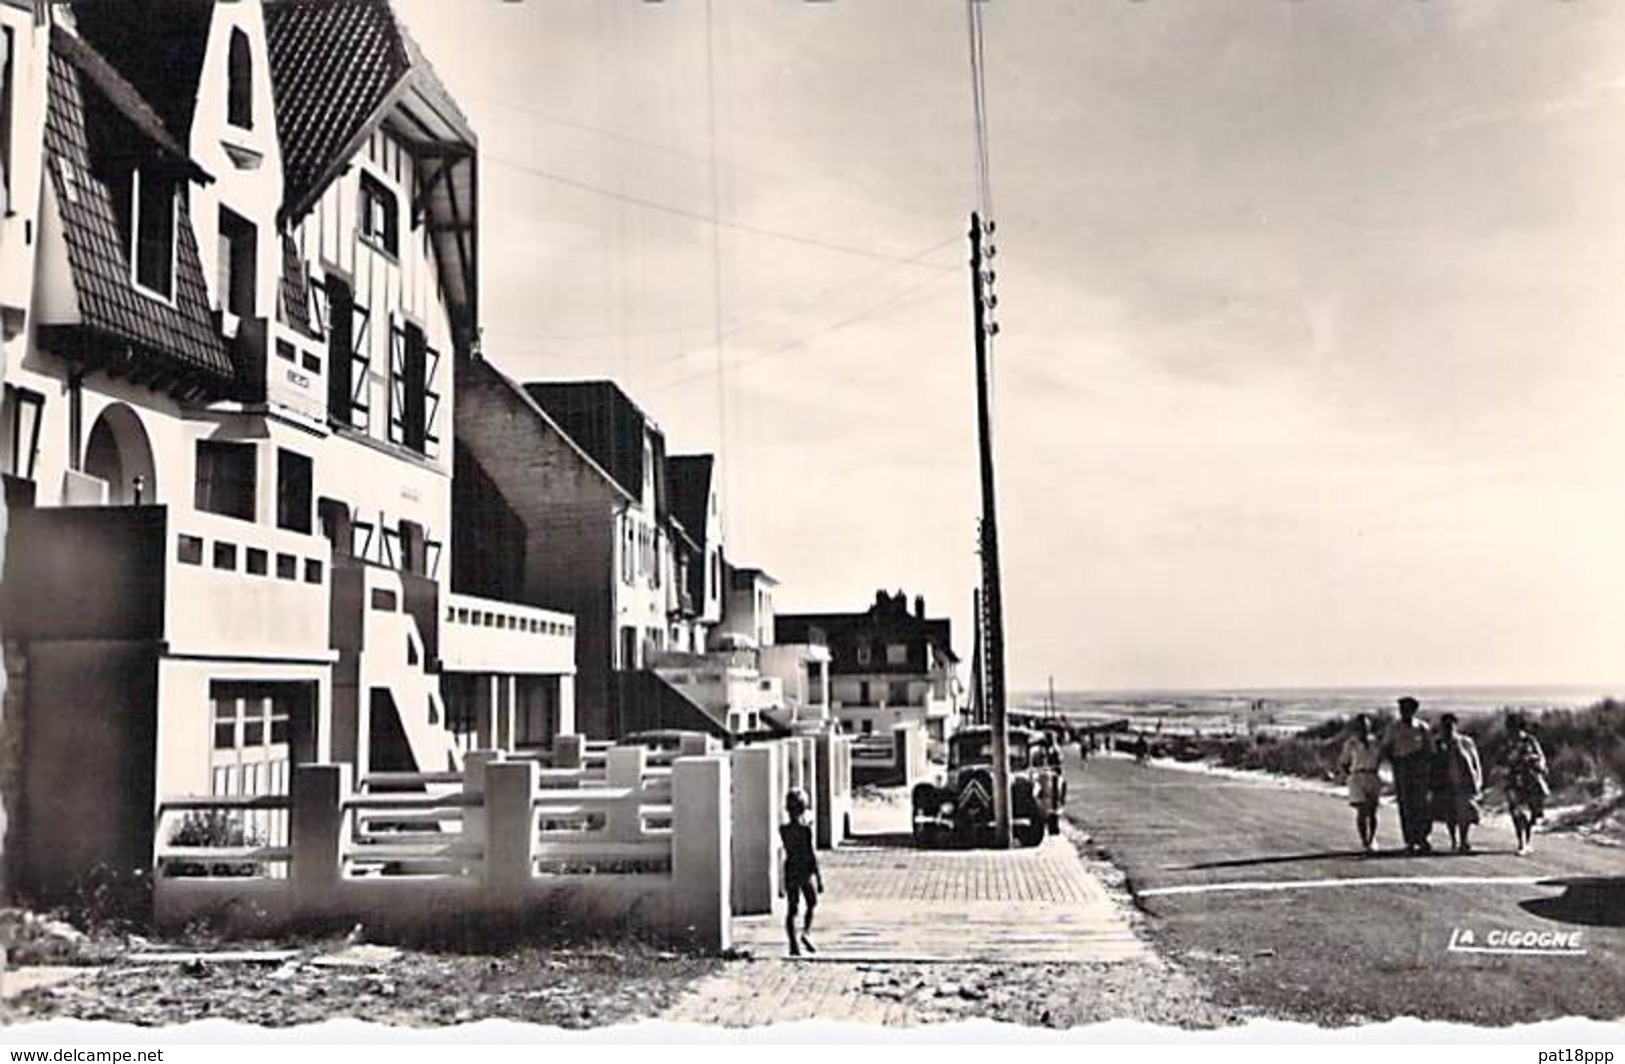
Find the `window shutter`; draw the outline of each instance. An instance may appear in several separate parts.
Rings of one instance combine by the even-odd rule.
[[[369,336],[370,314],[368,308],[355,304],[352,311],[351,388],[351,425],[356,429],[366,431],[370,424],[369,396],[370,392],[370,359]]]
[[[327,290],[324,282],[311,279],[307,283],[310,293],[310,310],[311,322],[319,337],[325,339],[328,335],[328,327],[330,312]]]
[[[441,396],[434,387],[441,355],[434,347],[426,347],[426,353],[424,379],[424,453],[431,458],[437,458],[439,454],[439,439],[436,429]]]
[[[405,328],[397,320],[391,323],[389,353],[389,387],[388,438],[391,443],[402,444],[406,442],[407,379],[406,366],[406,351],[407,341]]]

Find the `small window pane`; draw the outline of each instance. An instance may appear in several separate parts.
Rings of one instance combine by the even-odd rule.
[[[298,576],[298,559],[292,554],[278,553],[276,561],[276,574],[279,579],[286,580],[296,580]]]
[[[196,565],[201,565],[203,560],[204,544],[203,538],[186,534],[179,534],[177,538],[177,560],[183,564]]]
[[[252,575],[266,575],[268,571],[268,555],[266,550],[257,548],[249,548],[246,553],[246,571]]]
[[[216,542],[214,546],[213,557],[214,568],[224,570],[235,570],[236,566],[237,549],[234,544],[223,542]]]
[[[214,736],[213,745],[216,750],[233,749],[236,745],[236,730],[235,721],[218,721],[214,726]]]
[[[323,563],[316,559],[309,559],[305,560],[304,575],[305,582],[311,584],[321,584],[323,579]]]

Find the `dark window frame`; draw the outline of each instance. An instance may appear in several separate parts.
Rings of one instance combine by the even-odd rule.
[[[373,247],[392,258],[398,258],[400,243],[400,217],[399,196],[381,178],[364,169],[359,176],[357,231],[360,237]]]
[[[5,385],[4,395],[10,445],[10,458],[7,468],[8,475],[33,482],[36,474],[45,398],[41,393],[14,385]],[[23,445],[23,419],[19,416],[24,407],[32,409],[31,429],[26,450]]]
[[[231,32],[228,59],[227,119],[229,125],[242,130],[252,130],[254,125],[253,104],[253,62],[248,34],[241,27],[234,27]]]
[[[131,172],[129,252],[132,284],[141,294],[173,305],[176,297],[178,265],[179,207],[180,190],[178,184],[137,168]],[[155,207],[164,207],[167,215],[167,234],[150,231]],[[149,268],[161,270],[158,275],[145,275]],[[166,255],[157,254],[160,250],[167,251]]]
[[[201,439],[196,442],[194,478],[194,508],[200,511],[252,522],[256,519],[258,480],[258,448],[254,443]]]
[[[277,450],[277,509],[276,522],[277,528],[310,535],[314,529],[315,494],[314,489],[314,461],[309,456],[280,446]]]

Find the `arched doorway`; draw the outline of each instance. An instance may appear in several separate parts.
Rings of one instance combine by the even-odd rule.
[[[146,432],[134,410],[119,402],[103,410],[92,427],[85,451],[84,472],[108,483],[108,505],[153,504],[157,499],[157,487],[153,455]]]

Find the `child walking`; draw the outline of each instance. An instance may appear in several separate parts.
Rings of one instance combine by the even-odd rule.
[[[800,956],[803,948],[809,953],[817,952],[809,937],[819,893],[823,892],[823,885],[814,848],[811,827],[804,822],[808,802],[805,793],[799,788],[792,788],[786,795],[785,806],[788,822],[779,828],[784,850],[782,889],[788,903],[785,927],[791,956]],[[806,907],[803,926],[798,935],[796,921],[800,904],[804,898]]]

